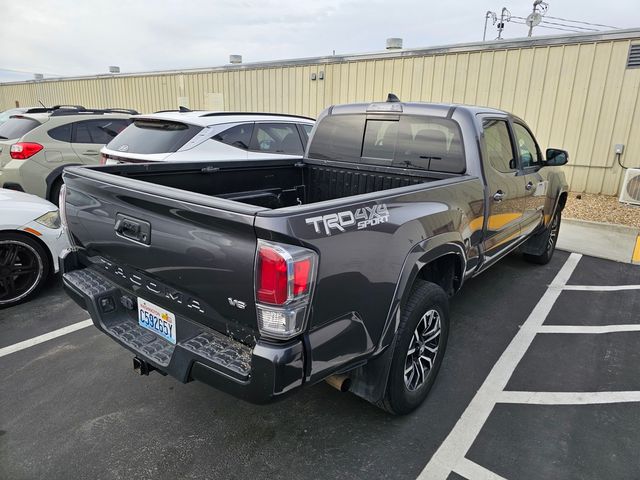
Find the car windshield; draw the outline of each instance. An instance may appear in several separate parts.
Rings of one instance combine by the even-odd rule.
[[[161,120],[139,119],[130,125],[112,140],[107,146],[108,149],[125,153],[149,154],[166,153],[171,153],[176,151],[197,134],[202,128],[178,122]]]
[[[0,125],[0,139],[16,139],[21,137],[36,127],[40,125],[40,123],[33,119],[25,117],[12,117]]]

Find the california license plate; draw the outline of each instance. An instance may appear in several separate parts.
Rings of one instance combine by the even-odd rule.
[[[174,344],[176,343],[176,328],[175,315],[168,311],[148,301],[138,297],[137,301],[138,307],[138,317],[139,325],[161,336]]]

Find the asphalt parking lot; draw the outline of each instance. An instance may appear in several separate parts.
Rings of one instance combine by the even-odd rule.
[[[640,329],[640,267],[558,251],[549,266],[532,266],[514,254],[469,283],[452,302],[452,322],[448,351],[437,381],[426,403],[412,415],[394,418],[350,394],[343,394],[323,383],[307,388],[277,404],[254,407],[199,383],[182,384],[157,374],[142,378],[131,371],[131,354],[90,326],[26,348],[24,341],[88,319],[88,315],[69,300],[55,281],[32,302],[0,312],[0,479],[62,478],[89,479],[336,478],[501,478],[518,479],[583,478],[640,478],[637,446],[640,442],[640,378],[638,374]]]

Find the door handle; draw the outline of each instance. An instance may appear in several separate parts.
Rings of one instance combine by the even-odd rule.
[[[534,186],[532,182],[530,180],[526,185],[526,187],[525,185],[526,190],[531,190],[533,187]]]
[[[502,190],[498,190],[493,196],[493,200],[496,202],[501,202],[505,196],[504,192]]]
[[[147,245],[150,244],[151,227],[149,222],[142,220],[140,220],[117,213],[114,228],[117,235],[133,241]]]

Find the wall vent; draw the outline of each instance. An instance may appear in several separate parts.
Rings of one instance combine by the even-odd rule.
[[[640,44],[632,44],[630,46],[628,58],[627,63],[627,68],[640,68]]]

